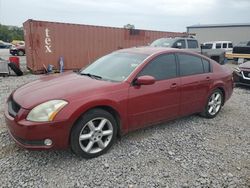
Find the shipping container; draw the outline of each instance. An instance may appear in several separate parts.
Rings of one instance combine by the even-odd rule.
[[[156,39],[163,37],[167,37],[186,36],[187,33],[154,31],[147,30],[131,29],[108,27],[74,24],[62,23],[32,20],[28,20],[23,24],[24,28],[24,33],[27,62],[28,69],[35,73],[43,72],[44,68],[50,64],[59,70],[59,60],[62,55],[64,62],[64,69],[69,70],[79,69],[94,61],[96,59],[113,51],[124,48],[143,46],[147,45]]]

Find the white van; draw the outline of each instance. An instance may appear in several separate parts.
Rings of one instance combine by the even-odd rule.
[[[203,43],[204,48],[207,49],[224,49],[226,51],[232,51],[233,47],[233,45],[231,41],[213,41],[211,42],[207,42]]]

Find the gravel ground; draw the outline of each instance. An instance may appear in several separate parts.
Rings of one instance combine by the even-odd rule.
[[[39,76],[29,74],[21,77],[16,77],[0,78],[0,95],[1,99],[0,116],[0,187],[172,187],[250,187],[250,118],[249,114],[250,108],[250,89],[244,88],[236,88],[232,96],[215,119],[205,119],[195,115],[183,118],[131,133],[118,140],[108,153],[95,159],[87,160],[78,157],[72,154],[70,150],[62,151],[28,151],[18,147],[10,138],[7,131],[3,116],[4,102],[12,90],[32,80],[39,78]]]

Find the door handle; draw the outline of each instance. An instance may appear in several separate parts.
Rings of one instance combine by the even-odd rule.
[[[170,88],[176,88],[177,87],[177,83],[172,83],[170,86]]]

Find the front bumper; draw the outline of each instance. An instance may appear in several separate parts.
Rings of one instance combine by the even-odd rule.
[[[233,73],[233,77],[235,84],[243,85],[248,86],[250,86],[250,77],[244,75],[243,71],[239,72],[235,71]]]
[[[9,113],[7,108],[5,108],[5,119],[7,126],[9,130],[9,133],[15,142],[22,147],[28,149],[66,149],[69,145],[69,140],[70,126],[67,121],[61,122],[47,122],[43,123],[33,122],[28,121],[24,118],[28,114],[27,110],[21,108],[16,117],[12,117]],[[48,146],[44,143],[45,139],[49,139],[52,140],[52,145]]]

